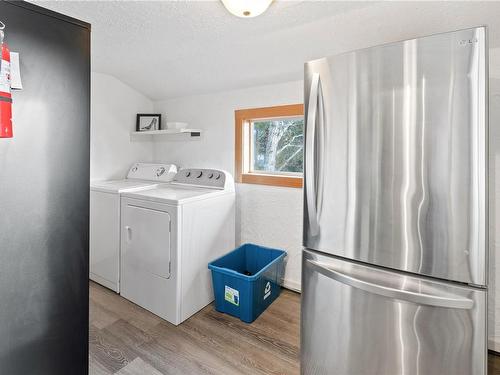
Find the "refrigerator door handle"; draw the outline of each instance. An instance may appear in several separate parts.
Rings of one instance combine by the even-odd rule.
[[[308,106],[306,138],[307,142],[306,149],[305,174],[306,172],[305,180],[306,196],[310,235],[315,236],[319,234],[319,227],[317,207],[316,186],[315,187],[316,177],[316,168],[315,164],[316,156],[315,144],[316,134],[316,122],[318,115],[319,87],[320,87],[320,77],[319,73],[314,73],[312,76]]]
[[[326,276],[344,284],[371,293],[391,298],[419,304],[448,308],[463,309],[471,309],[474,304],[472,300],[464,297],[441,294],[443,295],[418,293],[373,283],[369,281],[363,280],[338,271],[323,263],[307,258],[307,262],[318,272]]]

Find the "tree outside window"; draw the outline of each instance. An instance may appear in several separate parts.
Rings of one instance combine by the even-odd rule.
[[[302,178],[304,155],[304,127],[303,104],[235,110],[236,129],[235,150],[236,182],[293,187],[302,187]]]
[[[303,173],[303,159],[304,123],[303,118],[283,118],[285,119],[265,120],[259,120],[252,122],[252,140],[253,144],[252,151],[252,166],[251,170],[256,171],[287,173]]]

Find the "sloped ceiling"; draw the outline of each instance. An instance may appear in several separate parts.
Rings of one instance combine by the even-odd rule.
[[[302,79],[303,62],[327,55],[397,40],[485,24],[490,26],[490,44],[492,48],[500,48],[500,2],[395,2],[275,1],[266,13],[254,19],[240,19],[229,14],[219,1],[32,1],[39,5],[92,23],[92,70],[116,77],[155,100]]]

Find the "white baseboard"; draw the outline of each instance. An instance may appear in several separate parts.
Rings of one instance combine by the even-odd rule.
[[[301,286],[300,282],[298,282],[291,280],[283,280],[283,287],[299,293],[301,292]]]
[[[488,349],[500,353],[500,338],[489,338],[488,341]]]

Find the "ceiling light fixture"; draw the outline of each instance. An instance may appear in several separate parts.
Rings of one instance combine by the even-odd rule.
[[[224,5],[229,12],[236,16],[243,18],[250,18],[255,17],[265,12],[273,0],[221,0]]]

